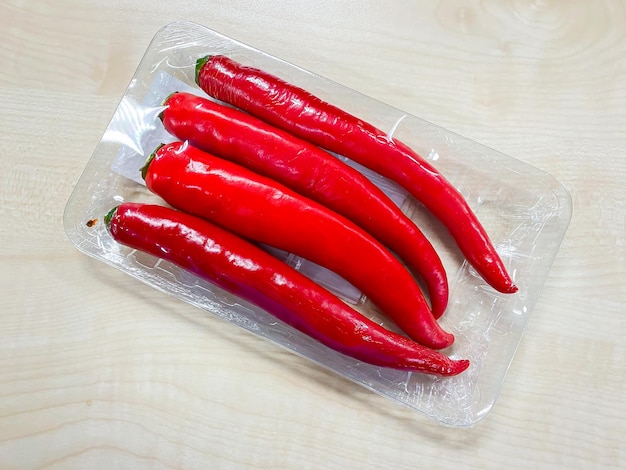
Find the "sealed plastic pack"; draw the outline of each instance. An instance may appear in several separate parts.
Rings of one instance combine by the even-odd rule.
[[[515,352],[568,225],[572,211],[570,195],[554,177],[538,169],[243,44],[199,25],[184,22],[171,24],[159,31],[149,46],[111,120],[67,203],[63,222],[69,239],[83,252],[125,272],[158,290],[162,290],[311,360],[375,392],[450,426],[471,426],[487,414],[495,402]],[[496,293],[465,261],[439,223],[398,185],[348,160],[343,160],[366,175],[411,217],[432,242],[445,264],[450,286],[449,306],[439,323],[456,337],[454,344],[444,352],[452,358],[471,360],[471,368],[456,377],[439,377],[375,367],[336,353],[287,325],[277,322],[270,314],[165,261],[116,244],[102,223],[88,223],[102,218],[113,207],[125,201],[159,201],[146,189],[139,170],[158,145],[176,140],[164,130],[159,117],[165,97],[178,90],[205,96],[194,82],[196,59],[211,54],[220,54],[278,76],[388,132],[427,159],[461,192],[487,231],[520,290],[514,294]],[[334,293],[368,317],[385,326],[386,318],[353,286],[335,274],[295,255],[274,250],[273,254]]]

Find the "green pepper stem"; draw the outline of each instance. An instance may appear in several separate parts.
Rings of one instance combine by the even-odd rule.
[[[161,106],[167,106],[167,103],[171,97],[178,93],[179,93],[179,91],[175,91],[166,96],[166,98],[162,101]],[[162,122],[163,120],[163,114],[165,110],[164,110],[159,113],[158,117]]]
[[[199,77],[202,69],[206,63],[210,60],[211,56],[212,55],[208,55],[197,59],[196,63],[195,72],[195,80],[198,85],[199,83]]]
[[[144,180],[146,179],[148,168],[150,164],[155,157],[157,153],[165,144],[162,143],[149,155],[144,164],[140,169],[141,175]]]
[[[119,205],[114,207],[104,216],[104,222],[107,229],[108,230],[110,230],[111,223],[112,219],[117,211]]]

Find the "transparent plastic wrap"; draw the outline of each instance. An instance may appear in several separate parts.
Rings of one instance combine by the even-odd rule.
[[[147,284],[197,306],[307,358],[363,386],[449,426],[471,426],[487,414],[495,402],[523,332],[567,228],[572,212],[570,195],[553,176],[500,153],[198,25],[186,22],[167,25],[153,39],[99,144],[90,159],[67,204],[63,221],[69,238],[82,251],[135,277]],[[467,358],[472,362],[470,368],[459,376],[444,378],[375,367],[336,353],[292,328],[276,321],[271,315],[162,260],[125,247],[112,240],[103,223],[87,224],[88,220],[101,219],[114,206],[125,201],[160,201],[146,189],[138,170],[159,144],[173,141],[158,118],[163,100],[173,91],[185,91],[205,95],[194,83],[195,59],[208,54],[224,54],[240,62],[265,70],[301,87],[390,133],[432,162],[465,197],[490,236],[520,290],[515,294],[500,294],[486,284],[465,261],[439,223],[398,186],[352,162],[346,161],[364,173],[412,218],[432,242],[444,262],[450,282],[450,302],[440,324],[457,337],[454,344],[443,352],[453,358]],[[387,321],[358,290],[338,276],[314,264],[290,254],[274,250],[275,255],[336,294],[370,318],[385,326]]]

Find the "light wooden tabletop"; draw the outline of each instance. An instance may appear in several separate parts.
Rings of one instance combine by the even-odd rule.
[[[324,1],[108,2],[63,0],[54,2],[9,0],[0,3],[0,262],[0,468],[331,468],[626,468],[626,392],[625,370],[626,234],[626,4],[622,1]],[[574,215],[510,368],[499,399],[488,416],[470,429],[447,428],[174,298],[143,286],[120,272],[77,251],[63,229],[63,209],[153,36],[162,26],[176,20],[191,20],[545,170],[561,181],[573,197]]]

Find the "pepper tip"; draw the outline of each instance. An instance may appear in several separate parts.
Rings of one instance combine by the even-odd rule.
[[[508,294],[513,294],[519,291],[518,286],[513,283],[514,282],[510,282],[503,288],[502,292]]]
[[[452,375],[457,375],[463,372],[468,369],[470,365],[470,361],[467,359],[461,359],[455,361],[453,370],[452,371]]]

